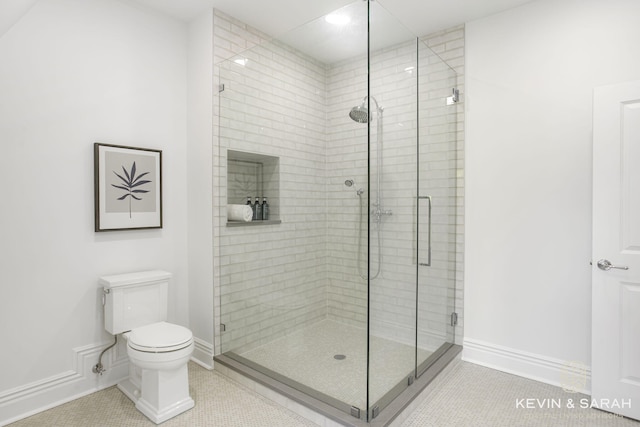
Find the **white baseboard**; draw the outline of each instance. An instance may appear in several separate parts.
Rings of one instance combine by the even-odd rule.
[[[465,338],[463,342],[462,360],[497,370],[559,387],[571,386],[579,393],[590,394],[591,386],[591,372],[589,366],[584,366],[582,361],[566,361],[493,344],[473,339]]]
[[[213,344],[207,342],[201,339],[194,337],[194,351],[191,360],[196,363],[205,368],[210,370],[214,368],[213,359],[214,355],[214,351]]]
[[[0,427],[51,408],[114,385],[119,381],[128,376],[128,358],[118,345],[106,352],[102,359],[102,363],[106,370],[101,376],[91,371],[97,363],[101,352],[112,343],[104,343],[85,346],[73,349],[73,362],[72,369],[54,376],[6,391],[0,393]]]

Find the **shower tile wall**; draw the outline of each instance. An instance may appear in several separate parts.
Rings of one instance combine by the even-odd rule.
[[[367,93],[367,67],[366,56],[358,59],[352,59],[329,66],[327,76],[327,178],[330,191],[327,198],[328,210],[327,225],[328,247],[328,317],[333,320],[362,328],[366,328],[367,304],[367,220],[366,215],[368,210],[367,187],[367,125],[352,121],[347,113],[355,106],[359,104]],[[343,182],[351,178],[354,182],[353,187],[346,187]],[[361,188],[366,192],[359,197],[356,192]]]
[[[213,262],[214,290],[214,353],[219,355],[222,351],[221,340],[221,311],[222,274],[221,239],[226,222],[226,156],[223,160],[219,154],[220,150],[220,106],[219,93],[214,92],[213,114],[213,142],[214,147],[213,170],[213,186],[214,190],[213,199],[213,248],[214,258]],[[219,63],[270,39],[267,35],[218,10],[213,9],[213,58],[214,66],[213,87],[217,88],[221,83],[219,76]]]
[[[259,33],[216,10],[215,19],[214,49],[217,55],[240,54],[218,67],[220,82],[226,87],[219,95],[219,146],[216,173],[219,212],[216,226],[218,246],[216,253],[218,294],[222,308],[219,314],[221,323],[226,324],[226,332],[221,335],[221,350],[242,352],[326,317],[326,236],[325,119],[325,65],[276,42],[262,43],[246,51],[247,44],[262,38]],[[281,224],[226,227],[227,149],[278,157],[280,174],[279,209]],[[247,194],[253,197],[263,194]]]
[[[416,76],[403,70],[415,64],[415,42],[376,51],[371,58],[372,81],[371,88],[372,95],[383,108],[383,209],[392,211],[392,215],[383,217],[381,232],[382,250],[382,267],[380,275],[372,282],[371,307],[372,333],[409,343],[415,335],[415,267],[414,206],[415,194]],[[327,112],[328,131],[327,170],[338,186],[345,179],[355,179],[355,188],[371,189],[372,204],[376,201],[376,163],[377,118],[371,123],[371,183],[367,183],[367,168],[366,125],[353,122],[348,116],[349,110],[367,95],[366,79],[367,65],[365,57],[331,65],[328,75],[327,96],[328,107]],[[328,219],[329,249],[329,315],[331,319],[366,328],[367,283],[362,277],[366,277],[367,198],[363,196],[363,223],[359,224],[360,204],[354,190],[344,188],[329,195],[330,214]],[[374,223],[371,227],[371,274],[376,274],[378,261],[377,227]],[[362,227],[362,247],[358,249],[358,227]],[[361,253],[360,267],[357,263],[359,249]],[[372,99],[370,108],[375,109],[375,103]]]
[[[323,64],[289,48],[270,42],[246,51],[269,38],[232,18],[215,10],[214,27],[214,54],[217,62],[241,53],[253,64],[254,73],[241,85],[225,83],[225,93],[217,94],[222,104],[220,150],[214,161],[214,187],[220,190],[215,196],[214,261],[217,331],[221,312],[228,331],[216,338],[216,354],[232,349],[246,350],[311,323],[327,318],[359,327],[366,327],[367,292],[365,279],[366,253],[363,249],[360,270],[357,266],[360,201],[355,190],[368,188],[367,177],[366,125],[353,122],[348,117],[349,109],[361,102],[367,91],[367,66],[365,57],[333,64]],[[384,208],[393,210],[393,215],[383,219],[383,273],[371,290],[372,333],[410,343],[415,333],[415,242],[413,225],[415,204],[415,111],[415,78],[405,69],[415,58],[415,42],[374,53],[372,60],[372,93],[384,108]],[[280,198],[282,225],[226,228],[226,145],[233,149],[280,157]],[[449,205],[457,208],[458,223],[454,230],[448,229],[446,234],[456,242],[456,253],[441,256],[458,262],[447,262],[445,276],[450,277],[456,272],[457,312],[461,314],[462,292],[462,193],[460,189]],[[463,27],[423,38],[442,58],[455,61],[460,73],[464,63],[460,45],[464,39]],[[457,160],[457,183],[462,185],[462,127],[458,123],[452,132],[458,132],[457,153],[433,158],[437,162]],[[442,308],[428,304],[420,308],[427,314],[432,310],[441,320]],[[376,259],[375,228],[372,228],[372,267]],[[362,232],[362,244],[366,247],[367,226],[365,217]],[[233,71],[230,63],[224,66],[222,76]],[[345,179],[354,179],[355,185],[349,188],[344,185]],[[372,124],[372,143],[376,137],[376,120]],[[362,197],[363,213],[367,210],[366,192]],[[375,170],[375,150],[371,163]],[[376,181],[372,177],[372,195]]]
[[[415,275],[416,267],[415,246],[415,161],[416,151],[415,88],[417,83],[410,67],[415,64],[416,50],[415,42],[373,52],[371,59],[372,80],[371,93],[384,108],[383,177],[382,184],[384,209],[390,209],[393,213],[382,221],[382,272],[371,285],[371,331],[375,335],[409,343],[415,339]],[[420,267],[420,291],[419,346],[433,351],[447,338],[447,323],[454,306],[446,304],[453,296],[451,281],[456,280],[456,309],[462,321],[462,232],[463,136],[461,106],[447,108],[444,102],[455,82],[438,56],[421,48],[420,93],[421,195],[431,195],[434,200],[433,219],[432,268]],[[338,191],[328,194],[329,214],[328,222],[329,318],[366,328],[366,281],[361,278],[366,270],[366,251],[362,254],[361,269],[357,269],[359,200],[352,189],[338,189],[344,179],[354,179],[357,187],[367,188],[365,169],[366,149],[361,142],[366,136],[366,127],[349,120],[346,114],[352,106],[358,104],[366,93],[366,57],[330,65],[328,72],[327,97],[327,176]],[[463,26],[422,39],[437,48],[440,56],[456,60],[457,72],[463,71]],[[372,199],[375,197],[375,160],[376,123],[374,118],[371,130]],[[371,226],[371,271],[375,273],[377,261],[376,225]],[[426,238],[421,234],[419,247],[426,248]],[[459,217],[457,224],[449,219],[457,211]],[[365,240],[367,229],[366,219],[362,229]],[[421,216],[425,215],[426,205],[421,205]],[[461,338],[461,320],[456,335]],[[424,262],[425,252],[421,251],[420,262]],[[421,229],[427,229],[422,220]]]

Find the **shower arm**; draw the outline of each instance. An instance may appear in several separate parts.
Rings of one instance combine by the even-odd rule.
[[[384,107],[381,107],[378,103],[375,97],[367,95],[363,99],[361,105],[364,106],[367,99],[372,100],[374,101],[378,115],[379,116],[381,116],[383,111],[384,111]]]

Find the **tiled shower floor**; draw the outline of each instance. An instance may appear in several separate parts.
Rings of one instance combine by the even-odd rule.
[[[291,379],[348,404],[362,409],[366,408],[366,366],[367,337],[365,329],[355,327],[328,320],[324,320],[257,348],[240,354],[243,357]],[[397,384],[405,379],[415,368],[415,351],[413,347],[386,339],[372,336],[370,342],[370,372],[370,403],[373,404]],[[429,356],[430,352],[418,349],[418,360],[422,361]],[[345,359],[337,360],[334,355],[345,355]]]

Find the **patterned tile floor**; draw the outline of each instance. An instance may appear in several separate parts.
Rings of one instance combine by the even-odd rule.
[[[348,404],[362,409],[366,408],[367,337],[366,330],[331,321],[325,320],[240,355],[245,358],[296,381]],[[405,379],[415,368],[415,351],[413,347],[378,337],[372,337],[370,344],[370,369],[371,403],[375,402],[397,384]],[[432,353],[419,349],[419,362],[424,360]],[[339,361],[334,355],[342,355],[347,357]]]
[[[564,392],[562,388],[527,379],[466,362],[456,364],[445,376],[434,381],[432,391],[403,422],[401,427],[580,427],[640,427],[640,422],[618,416],[592,408],[583,408],[578,404],[583,398],[590,402],[589,397],[582,394]],[[530,408],[523,407],[521,399],[532,399],[539,402],[542,407]]]
[[[189,363],[190,394],[196,403],[194,408],[161,424],[164,427],[182,427],[211,426],[234,427],[281,426],[285,427],[313,426],[317,425],[282,407],[215,371],[210,371],[194,363]],[[133,403],[115,386],[75,400],[52,409],[11,424],[12,427],[147,427],[156,426],[136,409]]]
[[[438,377],[418,399],[415,410],[401,423],[401,427],[557,427],[640,427],[640,423],[593,409],[570,408],[568,399],[581,399],[587,396],[567,393],[560,388],[461,361],[445,375]],[[194,408],[162,424],[163,427],[175,427],[179,426],[200,427],[216,426],[227,427],[269,427],[318,426],[303,418],[214,371],[209,371],[195,364],[189,363],[190,392],[196,403]],[[11,427],[109,427],[113,426],[150,427],[155,425],[135,409],[134,404],[116,388],[111,387],[14,423]],[[559,400],[562,404],[560,408],[525,409],[517,406],[517,400],[524,398]],[[333,422],[323,427],[335,426]]]

